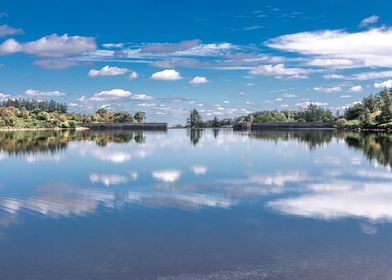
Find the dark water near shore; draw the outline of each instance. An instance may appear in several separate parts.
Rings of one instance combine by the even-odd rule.
[[[230,130],[170,130],[166,132],[81,131],[77,132],[0,132],[0,279],[285,279],[392,279],[392,135],[383,134],[325,131],[268,131],[253,133],[237,133]]]

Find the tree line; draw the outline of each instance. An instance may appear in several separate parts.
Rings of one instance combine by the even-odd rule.
[[[185,126],[191,128],[209,128],[230,127],[235,123],[241,123],[245,122],[254,123],[262,123],[309,122],[334,122],[336,127],[340,128],[357,129],[365,128],[376,129],[392,129],[392,89],[385,89],[378,93],[365,97],[362,101],[346,108],[342,115],[338,112],[334,113],[328,109],[311,103],[305,109],[300,111],[279,110],[254,112],[247,115],[234,118],[226,118],[220,119],[216,116],[212,119],[204,121],[200,113],[195,109],[191,110],[186,122]]]
[[[13,107],[17,109],[23,109],[27,111],[32,111],[36,109],[38,109],[44,112],[50,113],[55,112],[66,113],[68,109],[67,105],[66,104],[61,102],[57,102],[53,100],[47,101],[43,100],[27,99],[7,99],[7,100],[0,102],[0,107]]]
[[[329,110],[315,104],[310,104],[304,111],[291,111],[287,110],[281,111],[276,110],[272,111],[263,111],[251,113],[247,115],[234,118],[225,118],[219,120],[217,116],[210,120],[203,121],[202,117],[199,112],[195,109],[192,110],[186,122],[186,127],[195,128],[210,128],[229,127],[236,123],[244,123],[242,122],[256,123],[260,122],[267,123],[301,122],[330,122],[335,120],[335,115]]]

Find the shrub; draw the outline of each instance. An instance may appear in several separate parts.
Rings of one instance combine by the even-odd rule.
[[[69,122],[65,122],[61,123],[61,128],[70,128],[70,126]]]
[[[0,117],[4,118],[3,119],[7,118],[11,118],[16,116],[16,114],[17,110],[13,107],[6,107],[4,108],[0,108]]]
[[[72,128],[76,128],[77,124],[77,122],[73,120],[72,120],[68,122],[71,129]]]
[[[43,112],[38,108],[37,108],[33,110],[32,109],[31,113],[36,115],[40,113],[41,112]]]
[[[60,122],[64,122],[68,121],[67,117],[64,115],[60,115],[58,118],[58,119]]]
[[[46,112],[39,112],[36,117],[38,120],[47,121],[49,118],[49,114]]]
[[[55,119],[51,120],[51,125],[52,123],[53,127],[61,127],[61,123],[62,124],[59,120]]]
[[[23,117],[23,113],[25,113],[21,110],[17,110],[16,112],[16,116],[19,118],[22,118]]]
[[[93,122],[97,122],[98,120],[97,116],[95,115],[93,115],[90,117],[92,123]]]
[[[16,125],[17,121],[16,117],[6,117],[8,118],[3,118],[4,121],[6,126],[14,127]]]
[[[336,121],[336,126],[337,128],[341,128],[345,127],[346,123],[347,125],[347,120],[345,118],[341,118]]]
[[[345,126],[346,128],[357,129],[361,128],[361,121],[359,120],[350,120],[349,122],[348,120]]]

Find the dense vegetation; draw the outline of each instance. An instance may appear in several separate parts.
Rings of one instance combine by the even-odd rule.
[[[0,128],[75,128],[79,126],[83,126],[84,123],[103,122],[125,123],[130,122],[143,122],[146,120],[146,116],[144,112],[137,112],[133,115],[127,112],[110,112],[105,109],[99,109],[95,114],[87,114],[69,113],[65,104],[53,101],[42,101],[23,99],[12,99],[0,102]]]
[[[375,95],[371,95],[363,99],[361,103],[358,103],[346,109],[344,116],[337,121],[337,125],[341,127],[354,128],[377,128],[392,129],[392,89],[385,89],[379,93]]]
[[[329,110],[315,104],[311,104],[305,109],[301,111],[287,111],[289,110],[280,111],[276,110],[272,111],[264,111],[252,113],[247,115],[231,119],[227,118],[220,120],[215,116],[212,120],[203,121],[201,116],[197,110],[193,109],[190,114],[185,127],[198,128],[207,128],[230,127],[235,123],[249,122],[252,123],[283,123],[296,122],[300,123],[327,122],[334,122],[335,126],[339,128],[356,129],[392,129],[392,89],[386,89],[377,94],[366,97],[361,102],[347,108],[342,116],[339,112],[334,114]]]
[[[45,131],[0,131],[0,154],[5,153],[9,155],[19,155],[39,153],[54,153],[58,151],[64,150],[68,147],[68,143],[74,141],[93,141],[99,146],[105,146],[111,143],[128,143],[132,141],[138,144],[145,143],[146,137],[142,131],[125,131],[121,130],[101,131],[84,130],[80,131],[70,130],[47,130]]]
[[[272,123],[299,122],[329,122],[337,120],[333,113],[329,110],[311,103],[304,111],[276,111],[278,110],[270,111],[264,111],[252,113],[247,115],[231,119],[227,118],[220,120],[215,116],[212,120],[203,121],[201,116],[197,110],[193,109],[191,112],[186,124],[187,127],[196,128],[201,128],[203,127],[208,128],[229,127],[236,123],[246,122],[255,123],[259,122]]]

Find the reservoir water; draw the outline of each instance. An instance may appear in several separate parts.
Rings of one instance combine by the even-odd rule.
[[[193,279],[392,279],[392,134],[331,131],[286,131],[234,132],[230,130],[178,130],[163,132],[139,131],[94,131],[0,132],[0,279]]]

